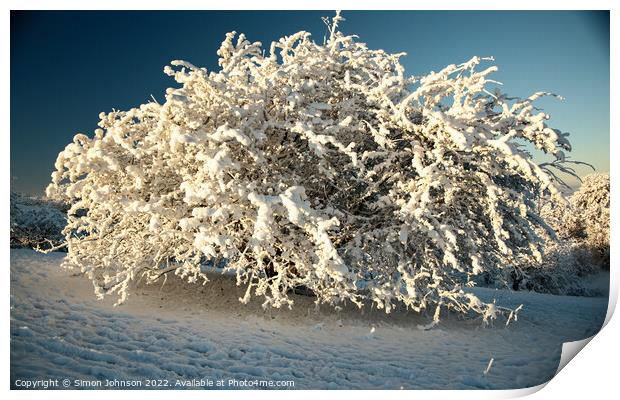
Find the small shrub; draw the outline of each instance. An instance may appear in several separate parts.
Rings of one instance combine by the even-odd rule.
[[[45,250],[49,250],[61,246],[65,239],[62,232],[67,223],[67,219],[66,215],[67,207],[62,204],[35,197],[31,197],[18,193],[11,192],[10,196],[10,246],[13,248],[20,248],[24,247]]]

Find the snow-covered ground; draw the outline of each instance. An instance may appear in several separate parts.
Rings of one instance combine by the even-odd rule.
[[[406,312],[398,312],[388,315],[376,310],[359,311],[347,308],[339,312],[323,307],[316,309],[310,297],[296,296],[294,310],[262,311],[259,300],[244,306],[237,301],[244,293],[227,276],[213,276],[211,282],[197,290],[171,277],[164,286],[139,286],[124,305],[113,308],[114,299],[96,301],[90,281],[80,276],[72,276],[58,267],[64,253],[42,255],[26,249],[11,250],[11,387],[16,389],[15,380],[41,379],[100,380],[132,380],[163,379],[174,389],[177,382],[194,379],[225,380],[225,388],[243,388],[228,385],[230,378],[240,382],[258,380],[293,381],[296,389],[423,389],[519,388],[537,385],[551,379],[557,368],[563,342],[583,339],[597,332],[606,316],[607,298],[564,297],[531,293],[476,289],[476,293],[485,299],[497,298],[498,304],[510,306],[525,305],[517,321],[506,327],[499,323],[492,327],[482,327],[480,320],[470,321],[449,317],[432,330],[421,330],[416,327],[429,322],[429,317]],[[492,357],[494,362],[484,375]]]

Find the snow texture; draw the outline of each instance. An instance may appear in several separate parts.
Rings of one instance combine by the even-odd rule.
[[[230,276],[209,274],[212,284],[195,289],[178,277],[170,276],[165,286],[137,284],[132,301],[115,308],[110,297],[98,302],[92,295],[92,283],[83,276],[70,274],[59,266],[65,254],[55,253],[44,255],[28,249],[13,249],[11,253],[11,386],[16,379],[54,378],[85,379],[198,379],[202,378],[295,380],[295,389],[497,389],[529,387],[543,383],[554,375],[559,362],[562,342],[583,339],[600,330],[606,312],[607,298],[566,297],[526,292],[511,292],[477,288],[472,290],[485,302],[497,301],[514,307],[525,304],[517,322],[484,327],[481,322],[444,315],[440,324],[429,330],[418,329],[433,317],[397,309],[388,316],[382,311],[344,307],[339,313],[328,307],[317,309],[309,297],[293,295],[297,306],[292,309],[263,309],[256,299],[244,306],[236,300],[244,294]],[[603,287],[609,282],[601,277]]]

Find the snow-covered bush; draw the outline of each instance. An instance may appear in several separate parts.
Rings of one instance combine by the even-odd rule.
[[[10,192],[10,246],[18,248],[25,247],[39,249],[48,250],[61,245],[65,240],[64,236],[62,232],[67,223],[66,208],[63,204],[56,203],[45,199],[29,196],[20,193]]]
[[[570,198],[577,215],[581,216],[585,227],[586,241],[590,247],[601,259],[609,267],[610,225],[610,184],[609,175],[605,174],[593,174],[585,177],[579,190]]]
[[[152,281],[172,272],[193,282],[207,282],[199,266],[209,259],[224,259],[240,285],[247,285],[246,302],[253,294],[265,297],[264,306],[291,306],[290,290],[303,286],[324,303],[371,301],[388,313],[398,301],[417,311],[430,308],[437,319],[442,308],[494,318],[501,309],[462,290],[481,272],[504,278],[512,272],[517,258],[540,260],[544,240],[536,229],[544,226],[533,203],[540,196],[561,196],[548,173],[536,164],[519,143],[527,142],[561,162],[570,146],[565,134],[547,126],[548,115],[538,110],[532,102],[548,93],[537,93],[526,99],[507,98],[489,77],[497,67],[477,68],[491,59],[476,58],[418,78],[407,77],[399,60],[402,55],[373,49],[338,31],[339,13],[332,21],[325,44],[317,44],[303,31],[273,42],[266,55],[259,42],[249,42],[243,34],[228,33],[218,52],[220,70],[210,72],[184,61],[174,61],[163,70],[182,86],[167,91],[165,104],[149,103],[127,111],[104,113],[93,138],[79,133],[58,157],[47,195],[73,203],[65,232],[69,251],[66,266],[79,268],[93,280],[98,296],[117,292],[124,301],[130,282],[140,276]]]
[[[561,295],[594,296],[600,295],[600,291],[590,289],[584,286],[584,278],[600,270],[592,258],[592,253],[585,242],[572,239],[557,241],[550,241],[546,247],[542,263],[531,263],[522,265],[514,270],[508,285],[515,290],[524,290]],[[505,283],[493,282],[497,286],[504,287]]]
[[[568,203],[547,202],[541,209],[541,214],[554,229],[562,240],[564,246],[578,249],[577,259],[581,259],[584,245],[591,254],[586,264],[597,264],[605,268],[609,268],[610,214],[610,182],[608,174],[595,173],[584,177],[580,188],[570,198]]]

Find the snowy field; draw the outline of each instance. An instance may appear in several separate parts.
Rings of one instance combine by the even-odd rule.
[[[228,386],[229,380],[245,381],[262,380],[294,381],[294,389],[431,389],[522,388],[540,384],[550,379],[557,369],[563,342],[582,339],[597,333],[605,317],[608,298],[565,297],[530,293],[475,289],[483,299],[497,298],[497,304],[509,306],[525,305],[517,322],[506,327],[501,323],[484,328],[479,320],[467,321],[452,316],[430,331],[420,330],[417,325],[429,323],[430,317],[399,311],[388,316],[375,310],[345,309],[339,312],[323,307],[316,309],[311,298],[295,296],[295,309],[263,311],[258,300],[245,306],[236,300],[244,294],[228,277],[213,276],[211,282],[196,290],[172,278],[163,286],[138,286],[125,304],[117,308],[111,307],[115,299],[95,300],[91,283],[84,277],[71,275],[57,267],[65,254],[42,255],[30,250],[11,250],[11,387],[15,388],[15,380],[36,379],[131,380],[161,379],[178,389],[177,383],[193,379],[226,379],[226,388],[239,389],[244,387]],[[494,362],[484,375],[492,357]]]

